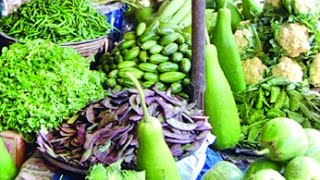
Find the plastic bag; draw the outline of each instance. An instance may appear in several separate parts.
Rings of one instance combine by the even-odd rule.
[[[184,158],[177,162],[177,165],[179,169],[182,180],[196,180],[204,165],[207,157],[206,153],[208,146],[214,142],[215,140],[215,136],[210,133],[207,136],[207,137],[199,148],[194,153],[189,156]]]
[[[1,16],[6,16],[11,13],[15,11],[19,6],[28,1],[30,0],[0,0],[0,8]]]
[[[127,6],[121,3],[117,2],[118,3],[114,3],[96,6],[95,7],[97,10],[99,12],[104,15],[105,15],[107,22],[110,23],[111,27],[110,33],[109,33],[108,37],[111,43],[121,40],[123,33],[125,30],[127,23],[125,20],[124,14],[125,10],[126,12]]]

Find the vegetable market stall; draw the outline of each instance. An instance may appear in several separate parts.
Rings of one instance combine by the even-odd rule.
[[[49,178],[70,178],[105,179],[112,176],[122,179],[158,179],[166,175],[169,179],[214,179],[218,178],[253,179],[270,175],[281,179],[317,177],[320,167],[318,163],[319,141],[319,121],[318,64],[319,3],[302,7],[295,5],[296,1],[266,1],[262,3],[252,0],[243,0],[239,3],[227,0],[208,1],[176,0],[166,1],[118,0],[112,7],[124,3],[121,16],[127,20],[126,26],[121,26],[120,38],[109,33],[116,29],[91,4],[87,0],[75,1],[69,0],[56,3],[40,0],[33,0],[22,5],[14,12],[0,19],[4,47],[0,57],[2,68],[0,75],[1,104],[0,109],[0,131],[10,130],[18,133],[17,140],[23,138],[37,151],[23,165],[17,178],[30,177],[30,168],[37,162],[38,172],[33,172],[34,178],[45,171]],[[17,168],[2,143],[0,149],[6,158],[9,177],[17,175]],[[87,49],[95,42],[99,44],[91,50]],[[106,1],[93,1],[104,5]],[[79,43],[81,48],[70,46]],[[7,147],[9,139],[3,138]],[[80,52],[82,47],[87,53]],[[106,42],[107,37],[113,41]]]

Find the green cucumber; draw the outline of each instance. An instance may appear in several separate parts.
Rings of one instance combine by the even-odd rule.
[[[167,55],[167,56],[175,53],[176,51],[177,53],[178,48],[178,44],[174,43],[171,43],[167,45],[163,48],[162,53],[163,55]]]
[[[182,61],[183,57],[183,54],[181,52],[177,52],[173,54],[171,60],[174,62],[178,62]]]
[[[149,88],[157,82],[155,81],[146,81],[142,83],[143,87],[145,88]]]
[[[180,82],[174,82],[176,83],[172,83],[170,86],[171,92],[172,94],[176,94],[182,91],[183,87],[182,89],[182,86]]]
[[[167,88],[165,84],[161,82],[159,82],[159,81],[155,83],[155,88],[160,91],[165,91]]]
[[[169,60],[169,57],[167,56],[165,56],[161,54],[155,54],[153,55],[152,55],[149,57],[149,61],[154,64],[159,64],[161,63]]]
[[[124,60],[127,61],[132,60],[138,57],[140,52],[140,48],[136,46],[136,47],[133,48],[129,50],[127,54],[125,55]]]
[[[118,80],[120,84],[126,87],[130,87],[134,86],[133,82],[129,79],[127,78],[123,78]]]
[[[139,23],[136,29],[136,34],[137,36],[141,36],[146,30],[146,26],[147,28],[146,23],[142,22],[140,23]]]
[[[184,73],[178,72],[167,72],[160,74],[159,79],[161,82],[166,83],[172,83],[180,81],[184,78],[185,78],[186,75]]]
[[[172,33],[167,35],[166,35],[160,38],[159,40],[159,44],[163,46],[167,45],[174,42],[179,38],[179,34],[177,33]]]
[[[175,31],[173,28],[167,27],[160,27],[157,31],[159,35],[163,35],[161,36],[168,35],[176,32]]]
[[[183,44],[179,45],[179,51],[183,53],[184,53],[188,52],[186,51],[189,50],[189,46],[186,44]]]
[[[143,78],[148,81],[158,81],[159,77],[157,73],[147,72],[145,72]]]
[[[185,43],[185,39],[182,34],[178,33],[178,37],[176,41],[178,44],[184,44]]]
[[[142,62],[147,62],[148,56],[146,51],[140,51],[139,56],[139,60]]]
[[[158,35],[154,32],[146,32],[140,36],[138,40],[139,40],[140,43],[143,43],[149,40],[155,40],[157,36]]]
[[[116,69],[114,70],[113,70],[109,73],[108,77],[113,78],[117,78],[118,76],[118,71],[120,70]]]
[[[135,62],[131,61],[122,61],[124,62],[120,62],[118,65],[118,69],[122,69],[136,66],[137,64]]]
[[[119,70],[118,76],[122,78],[126,78],[127,77],[126,74],[128,72],[132,73],[137,79],[141,79],[143,77],[144,73],[140,70],[136,68],[132,67],[128,68],[127,68]]]
[[[138,66],[139,69],[146,72],[157,72],[158,66],[154,64],[150,63],[140,63]]]
[[[181,61],[180,66],[181,71],[185,73],[188,73],[191,69],[191,61],[189,59],[185,58],[184,57]]]
[[[150,25],[149,23],[146,29],[145,32],[152,32],[156,31],[159,27],[160,25],[160,21],[156,19],[154,21],[153,19],[150,23]]]
[[[116,86],[117,84],[117,83],[116,79],[112,78],[108,78],[107,80],[106,78],[106,83],[107,87],[111,87],[112,88]]]
[[[147,50],[148,50],[154,46],[157,45],[157,41],[155,40],[149,40],[145,42],[140,46],[142,48],[140,49]]]
[[[185,78],[184,80],[183,78],[182,84],[185,86],[187,86],[191,84],[191,79],[189,78]]]
[[[164,62],[160,64],[159,63],[158,70],[161,72],[174,72],[179,70],[179,68],[178,64],[170,62]]]
[[[133,40],[128,40],[124,41],[120,44],[120,48],[122,49],[126,49],[131,47],[135,45],[136,41],[135,39],[131,39]]]
[[[123,37],[123,39],[128,40],[135,40],[136,38],[136,33],[134,31],[130,31],[130,32],[125,33]]]
[[[163,47],[164,46],[159,45],[155,45],[149,49],[150,54],[158,54],[162,51]]]

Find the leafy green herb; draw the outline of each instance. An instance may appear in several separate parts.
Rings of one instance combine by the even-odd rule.
[[[92,100],[97,100],[104,96],[103,88],[101,84],[104,83],[105,76],[101,73],[90,70],[90,61],[84,58],[73,49],[69,48],[64,48],[47,41],[39,40],[34,41],[29,41],[25,44],[16,43],[10,46],[9,48],[5,47],[0,58],[0,131],[10,129],[14,129],[25,135],[38,131],[42,125],[48,128],[56,127],[64,119],[79,110]]]

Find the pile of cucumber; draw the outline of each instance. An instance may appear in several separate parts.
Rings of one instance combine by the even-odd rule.
[[[123,41],[116,46],[111,53],[106,53],[102,58],[100,67],[108,76],[106,87],[116,90],[121,90],[125,87],[133,87],[133,83],[125,75],[126,71],[132,73],[142,84],[144,88],[149,88],[154,87],[159,90],[164,91],[170,89],[173,94],[187,95],[183,91],[184,87],[190,85],[191,82],[190,77],[192,50],[191,52],[191,38],[189,33],[185,33],[173,27],[171,27],[166,24],[161,24],[159,20],[155,19],[147,24],[143,22],[138,24],[136,30],[124,34]]]

